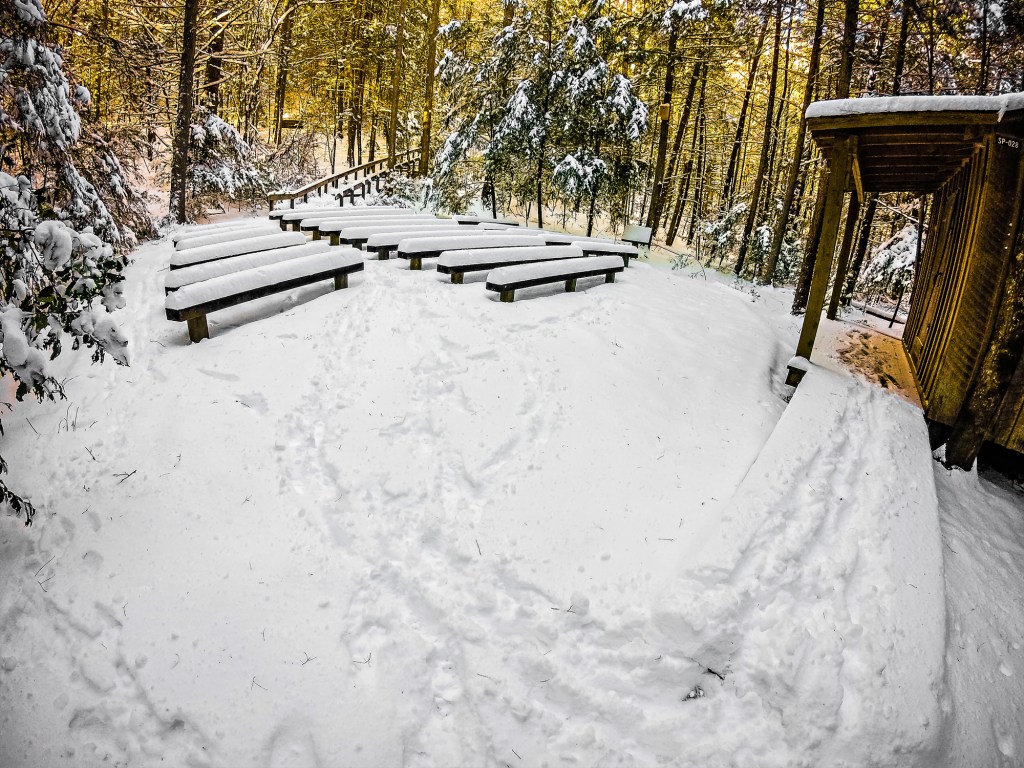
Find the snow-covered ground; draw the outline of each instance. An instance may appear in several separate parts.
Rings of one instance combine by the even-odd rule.
[[[173,247],[167,240],[141,248],[130,271],[121,323],[131,337],[132,367],[91,366],[83,355],[56,360],[70,397],[66,403],[21,405],[4,420],[12,480],[42,508],[35,527],[0,524],[0,766],[121,765],[275,766],[680,765],[708,766],[939,765],[951,750],[1019,763],[1021,751],[1004,699],[1020,702],[1019,646],[1006,646],[1003,698],[988,715],[952,704],[958,696],[979,696],[974,673],[949,674],[945,593],[956,573],[944,567],[934,475],[921,415],[910,402],[849,376],[817,368],[794,396],[780,384],[798,324],[784,312],[785,295],[637,263],[611,284],[581,281],[578,294],[532,288],[504,305],[473,275],[462,286],[399,261],[369,262],[344,291],[315,286],[211,315],[211,339],[194,346],[163,314],[163,280]],[[1021,533],[1013,494],[999,491],[1007,535]],[[996,634],[1005,643],[1020,643],[1021,622],[1001,621]],[[956,630],[958,602],[949,607],[950,639],[982,629]],[[970,740],[979,721],[996,735]]]

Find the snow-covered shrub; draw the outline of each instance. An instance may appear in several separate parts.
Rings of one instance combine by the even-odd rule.
[[[756,275],[760,273],[762,265],[766,260],[771,249],[773,234],[772,227],[766,223],[762,223],[755,228],[751,235],[749,243],[749,255],[746,266],[746,272],[752,272]]]
[[[918,235],[916,227],[912,224],[907,224],[903,230],[873,251],[866,266],[862,272],[861,284],[864,289],[893,296],[911,286],[914,276]]]
[[[64,397],[63,388],[47,371],[47,362],[58,355],[69,334],[74,348],[84,346],[93,350],[93,359],[99,361],[108,352],[118,363],[127,363],[126,342],[107,313],[124,304],[118,288],[127,259],[113,247],[125,243],[125,236],[91,182],[81,175],[71,157],[77,158],[81,124],[76,105],[88,104],[88,93],[82,88],[73,88],[63,72],[60,52],[46,42],[46,17],[38,0],[19,0],[18,5],[0,4],[0,154],[4,166],[20,170],[14,175],[0,171],[0,376],[11,376],[17,384],[16,399],[32,394],[41,400]],[[0,500],[31,524],[34,508],[0,481]],[[0,473],[6,472],[7,464],[0,456]]]
[[[739,234],[739,225],[749,206],[744,202],[736,205],[713,219],[704,220],[701,225],[701,231],[705,242],[711,254],[718,254],[723,257],[736,246]]]
[[[423,201],[424,193],[424,181],[412,178],[404,174],[393,171],[382,176],[380,191],[371,193],[367,198],[367,205],[382,205],[415,208]]]
[[[273,177],[260,162],[256,152],[235,128],[214,113],[201,108],[197,112],[197,121],[191,127],[189,156],[190,162],[187,174],[188,204],[190,219],[200,215],[208,208],[222,205],[225,201],[257,207],[275,186]]]

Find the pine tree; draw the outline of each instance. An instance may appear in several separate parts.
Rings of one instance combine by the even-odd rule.
[[[0,49],[7,57],[0,66],[0,161],[16,174],[0,173],[0,375],[11,375],[17,383],[16,399],[20,400],[31,394],[41,400],[64,398],[63,387],[47,370],[47,362],[61,353],[63,340],[70,334],[73,348],[84,346],[93,350],[93,360],[100,361],[107,352],[119,363],[127,364],[127,343],[108,313],[122,306],[121,274],[127,260],[111,244],[125,238],[93,185],[82,176],[73,160],[82,125],[77,108],[89,106],[89,91],[71,84],[64,73],[61,52],[48,42],[48,24],[39,0],[20,0],[16,4],[0,6],[0,29],[6,30],[0,38]],[[0,481],[0,499],[31,523],[35,508]],[[7,464],[0,456],[0,473],[7,471]]]

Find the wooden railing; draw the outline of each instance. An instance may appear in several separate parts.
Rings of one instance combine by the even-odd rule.
[[[370,180],[375,181],[378,191],[380,175],[386,171],[398,170],[415,172],[419,168],[420,148],[412,148],[396,156],[394,164],[390,165],[387,157],[382,158],[350,168],[342,172],[315,181],[299,189],[288,191],[281,191],[267,194],[269,208],[274,209],[276,203],[287,200],[290,208],[294,208],[297,198],[306,203],[310,195],[329,193],[330,189],[338,190],[342,185],[350,180],[357,181],[361,173],[363,178],[362,182],[338,193],[343,205],[345,195],[352,199],[357,192],[364,197],[369,188]]]

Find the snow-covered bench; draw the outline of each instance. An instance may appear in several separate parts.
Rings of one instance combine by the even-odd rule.
[[[263,223],[263,220],[256,218],[244,218],[210,224],[198,225],[182,231],[175,233],[172,238],[172,242],[176,244],[182,240],[197,237],[234,230],[242,231],[250,227],[254,224]]]
[[[199,247],[175,252],[170,260],[170,269],[174,270],[200,263],[222,259],[245,254],[303,244],[307,242],[306,237],[300,233],[277,233]]]
[[[326,241],[319,241],[260,252],[241,255],[194,265],[169,271],[165,279],[165,292],[169,293],[190,284],[254,268],[328,251],[332,248]]]
[[[198,247],[254,237],[254,236],[276,234],[277,229],[272,222],[260,221],[253,221],[243,228],[203,233],[181,238],[175,241],[175,250],[186,250]]]
[[[165,300],[165,310],[168,320],[187,322],[190,341],[196,342],[209,337],[207,314],[222,309],[281,292],[333,278],[335,289],[348,288],[348,274],[364,269],[360,253],[348,249],[328,251],[220,276],[181,287],[168,295]]]
[[[356,247],[363,247],[373,235],[401,231],[412,232],[405,237],[421,236],[428,237],[460,232],[471,228],[462,227],[448,219],[436,219],[410,220],[405,219],[383,224],[376,223],[367,225],[363,222],[356,222],[338,231],[339,244],[346,244]]]
[[[524,264],[498,268],[488,273],[486,289],[498,292],[501,302],[513,302],[515,290],[542,285],[564,282],[566,291],[575,291],[577,280],[591,277],[604,276],[606,283],[614,282],[615,274],[625,270],[621,258],[617,256],[597,256],[574,259]]]
[[[462,284],[465,272],[487,271],[506,266],[567,259],[582,259],[585,254],[578,246],[546,245],[544,246],[510,247],[500,248],[452,250],[441,253],[438,259],[436,268],[438,272],[450,275],[452,284]]]
[[[624,265],[628,267],[630,258],[635,258],[639,256],[638,249],[633,245],[600,238],[587,237],[565,233],[544,232],[542,235],[547,243],[551,245],[561,244],[579,246],[586,255],[617,255],[622,257]]]
[[[378,218],[401,217],[416,214],[416,212],[408,209],[378,209],[371,206],[347,209],[331,208],[308,210],[298,210],[284,213],[279,222],[281,229],[286,231],[289,227],[294,231],[299,231],[304,228],[309,229],[312,222],[333,219],[364,218]]]
[[[377,253],[377,258],[386,261],[402,240],[416,237],[463,236],[478,236],[482,233],[480,227],[460,225],[450,220],[442,220],[447,225],[435,227],[432,225],[427,227],[417,224],[393,228],[386,231],[379,230],[369,235],[365,241],[365,251]],[[505,229],[505,225],[488,225],[484,229],[501,231]]]
[[[331,245],[356,245],[352,241],[353,237],[358,243],[364,243],[373,232],[392,231],[396,229],[446,229],[457,225],[446,219],[438,219],[427,217],[393,217],[378,219],[361,219],[350,220],[338,219],[320,222],[319,229],[322,238],[331,238]]]
[[[409,227],[441,228],[446,222],[427,214],[415,214],[410,216],[348,219],[333,219],[325,221],[319,223],[318,227],[321,237],[329,237],[332,245],[349,244],[349,231],[358,228],[362,229],[373,228],[377,231],[383,231]],[[446,223],[451,227],[451,222]]]
[[[452,218],[461,224],[470,225],[475,225],[483,223],[500,224],[505,226],[518,227],[519,223],[516,220],[508,218],[500,218],[496,219],[491,217],[483,217],[471,215],[457,215]]]
[[[428,236],[405,239],[399,242],[397,249],[397,257],[409,260],[410,269],[419,270],[422,266],[422,259],[439,257],[442,252],[451,250],[482,249],[506,247],[545,246],[544,239],[538,235],[493,233],[464,236],[454,234],[434,237]]]

